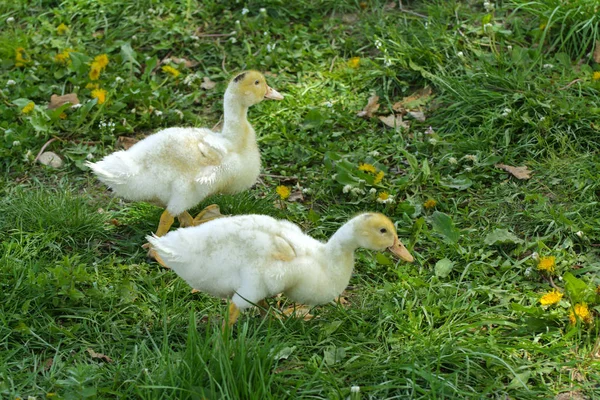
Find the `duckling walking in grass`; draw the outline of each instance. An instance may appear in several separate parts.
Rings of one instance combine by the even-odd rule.
[[[193,288],[221,298],[231,298],[228,324],[234,324],[241,311],[264,299],[282,292],[293,301],[310,305],[324,304],[336,298],[348,285],[354,265],[354,249],[363,248],[382,251],[388,249],[406,262],[413,262],[413,257],[399,240],[393,223],[386,216],[376,213],[365,213],[352,218],[335,233],[326,244],[303,233],[298,226],[290,222],[262,215],[243,215],[216,219],[198,226],[176,230],[162,237],[152,236],[147,237],[163,264],[171,268]]]
[[[284,96],[268,86],[263,75],[256,71],[247,71],[236,76],[229,84],[224,96],[224,123],[222,131],[218,133],[205,128],[169,128],[158,132],[137,143],[128,150],[115,152],[96,163],[87,163],[100,180],[110,187],[115,194],[129,200],[153,202],[165,207],[155,236],[161,236],[168,232],[176,216],[182,227],[200,223],[207,212],[202,212],[194,219],[187,211],[207,197],[215,193],[233,194],[250,188],[257,180],[261,164],[255,133],[247,118],[248,108],[266,99],[282,100]]]

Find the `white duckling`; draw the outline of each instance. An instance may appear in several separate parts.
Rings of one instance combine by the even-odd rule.
[[[266,99],[282,100],[284,96],[268,86],[263,75],[256,71],[245,71],[231,80],[224,95],[224,124],[221,133],[214,132],[206,128],[169,128],[158,132],[137,143],[127,150],[114,152],[96,163],[87,163],[100,180],[110,187],[116,195],[132,201],[148,201],[165,207],[155,234],[161,236],[168,232],[176,215],[182,227],[197,224],[202,220],[203,212],[194,219],[187,211],[212,194],[233,194],[250,188],[257,180],[261,165],[260,156],[254,130],[247,119],[248,108]]]
[[[346,222],[325,244],[303,233],[298,226],[290,222],[262,215],[243,215],[216,219],[197,226],[172,231],[162,237],[152,236],[146,237],[157,253],[159,262],[171,268],[193,288],[221,298],[231,298],[229,314],[229,325],[235,323],[240,311],[260,302],[264,299],[282,292],[293,301],[310,305],[324,304],[339,296],[348,285],[354,266],[354,249],[363,248],[382,251],[388,249],[405,261],[412,262],[413,257],[399,240],[393,223],[384,215],[377,213],[363,213]]]

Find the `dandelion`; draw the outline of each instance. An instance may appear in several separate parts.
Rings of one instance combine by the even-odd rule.
[[[355,68],[355,69],[359,67],[360,61],[360,57],[352,57],[348,62],[348,66],[351,68]]]
[[[105,103],[107,94],[107,91],[103,89],[94,89],[91,94],[91,97],[94,98],[98,99],[98,104],[102,104]]]
[[[547,293],[543,295],[540,299],[540,303],[544,306],[556,304],[562,299],[563,295],[562,293],[556,290]]]
[[[428,199],[428,200],[424,202],[423,206],[427,209],[431,209],[435,207],[437,205],[437,201],[433,199]]]
[[[555,257],[553,256],[548,256],[546,257],[541,257],[537,266],[538,270],[542,271],[546,271],[549,273],[553,273],[555,270]]]
[[[15,66],[18,67],[22,67],[26,65],[26,63],[30,62],[31,61],[28,57],[24,48],[20,47],[15,50]]]
[[[571,310],[569,317],[571,324],[575,324],[578,318],[586,323],[591,324],[593,320],[593,317],[586,303],[580,303],[575,305],[573,310]]]
[[[20,111],[24,114],[28,114],[31,113],[34,109],[35,108],[35,104],[34,102],[30,102]]]
[[[375,183],[373,184],[379,184],[383,179],[385,175],[386,174],[382,171],[379,171],[375,177],[373,182]]]
[[[102,70],[101,66],[97,63],[96,62],[92,62],[91,66],[90,64],[90,69],[89,76],[90,80],[98,80],[101,72]]]
[[[365,163],[360,163],[358,169],[361,171],[372,173],[376,173],[376,167],[371,164]]]
[[[108,64],[109,62],[108,56],[105,54],[101,54],[97,56],[94,59],[93,63],[95,63],[99,66],[101,70],[104,70]]]
[[[85,88],[88,89],[94,90],[92,89],[97,89],[99,88],[99,84],[97,83],[88,83]]]
[[[62,35],[64,34],[69,30],[68,26],[63,23],[62,23],[57,27],[57,31],[58,35]]]
[[[67,118],[67,114],[65,112],[61,112],[63,113],[59,114],[59,118],[61,119],[65,119]]]
[[[600,80],[600,71],[595,71],[592,76],[592,79],[595,81]]]
[[[54,58],[55,62],[62,64],[67,65],[71,63],[70,53],[73,49],[67,49],[62,52],[57,54],[56,54]]]
[[[176,78],[180,75],[180,71],[179,71],[173,67],[168,65],[166,65],[162,67],[162,71],[170,75],[175,78]]]
[[[394,202],[393,196],[392,196],[387,192],[383,191],[378,194],[377,201],[378,202],[383,204],[392,203]]]
[[[276,192],[279,196],[281,200],[285,200],[286,199],[290,196],[291,192],[290,188],[286,186],[281,185],[276,187]]]

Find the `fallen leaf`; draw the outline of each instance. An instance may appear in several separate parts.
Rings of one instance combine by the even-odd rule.
[[[595,44],[595,49],[593,54],[593,58],[595,62],[600,64],[600,40],[597,40]]]
[[[191,292],[191,294],[199,293],[200,291],[197,289],[192,289]]]
[[[127,150],[131,147],[136,143],[138,142],[138,139],[133,138],[124,136],[119,136],[116,145],[117,148],[124,148],[122,149]]]
[[[508,172],[518,179],[524,180],[525,179],[530,179],[531,177],[531,172],[533,171],[528,170],[526,166],[516,167],[511,166],[503,164],[496,164],[495,167],[501,169],[502,169]]]
[[[405,97],[400,101],[395,103],[392,107],[394,111],[401,112],[405,110],[412,110],[417,109],[423,106],[432,99],[432,89],[428,86],[416,91],[409,96]]]
[[[203,76],[203,82],[200,86],[202,89],[209,90],[213,89],[216,85],[216,83],[212,81],[209,77],[205,76],[204,78]]]
[[[61,106],[66,103],[71,103],[72,106],[80,104],[76,93],[71,93],[65,95],[59,96],[55,94],[54,93],[51,97],[50,102],[48,105],[48,109],[55,109]]]
[[[359,16],[356,14],[343,14],[341,18],[342,22],[346,23],[347,24],[352,24],[356,23],[359,19]]]
[[[426,119],[425,115],[423,112],[419,111],[410,111],[407,113],[417,120],[421,122],[424,122]],[[431,130],[431,127],[430,128]]]
[[[374,113],[378,110],[380,105],[378,104],[379,96],[375,95],[372,95],[368,100],[368,102],[366,106],[362,110],[357,113],[357,116],[365,118],[372,118]]]
[[[303,190],[298,189],[291,193],[287,199],[288,202],[302,202],[304,201],[304,197],[302,191]]]
[[[46,371],[47,371],[52,367],[53,363],[53,358],[47,358],[43,363],[43,370]]]
[[[576,391],[568,391],[570,392],[565,392],[557,394],[554,399],[555,400],[586,400],[589,398],[581,393],[582,392]]]
[[[114,361],[109,357],[101,353],[97,353],[93,350],[90,348],[88,348],[87,351],[89,353],[92,358],[96,358],[106,362],[108,363],[112,363]]]
[[[95,38],[100,38],[104,36],[104,31],[105,30],[101,29],[96,31],[91,35]]]
[[[53,168],[61,168],[64,164],[63,160],[56,153],[49,151],[43,153],[39,156],[38,160],[41,164],[49,166]]]
[[[336,298],[334,301],[339,304],[343,306],[346,306],[350,304],[348,300],[348,297],[343,294],[345,293],[343,293],[337,297]]]
[[[115,218],[114,218],[110,220],[109,223],[115,226],[121,226],[121,222]]]
[[[311,320],[316,317],[309,313],[311,307],[304,305],[293,305],[281,311],[283,317],[288,317],[301,318],[305,321]]]
[[[410,124],[402,120],[402,115],[397,115],[391,114],[387,116],[381,116],[379,117],[380,121],[384,123],[387,127],[395,128],[397,132],[398,131],[402,128],[408,129],[410,126]]]
[[[182,57],[183,58],[175,57],[171,57],[171,61],[172,61],[177,64],[183,64],[186,66],[184,67],[191,68],[197,66],[199,63],[195,61],[192,61]]]

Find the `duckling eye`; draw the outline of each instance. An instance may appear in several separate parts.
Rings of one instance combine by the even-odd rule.
[[[260,81],[259,83],[259,80],[257,80],[253,83],[255,83],[255,85],[259,85]]]
[[[381,228],[380,231],[382,233],[386,233],[387,231],[387,229],[385,228]]]

